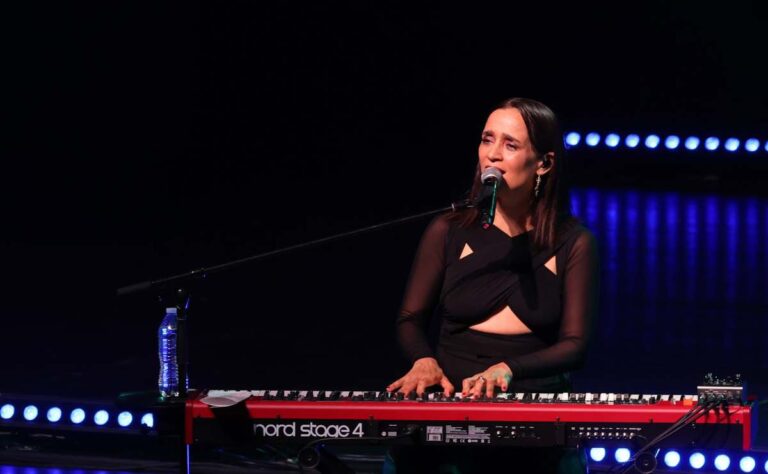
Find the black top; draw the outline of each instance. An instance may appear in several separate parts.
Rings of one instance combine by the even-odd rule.
[[[512,369],[514,378],[537,377],[560,373],[580,367],[584,359],[588,338],[597,307],[598,281],[598,254],[594,237],[586,228],[575,224],[561,234],[554,248],[534,254],[531,249],[530,232],[511,237],[495,226],[485,229],[478,224],[463,229],[444,215],[436,218],[427,227],[417,251],[397,322],[399,343],[412,362],[423,357],[435,357],[426,337],[426,329],[430,316],[434,313],[442,319],[443,333],[459,332],[485,320],[507,306],[541,339],[547,342],[547,347],[527,354],[511,356],[504,360]],[[544,265],[554,254],[556,258],[556,275]]]

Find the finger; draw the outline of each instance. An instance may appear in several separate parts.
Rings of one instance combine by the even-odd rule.
[[[508,383],[507,385],[506,377],[503,376],[499,376],[496,381],[496,385],[499,386],[499,387],[502,392],[506,392],[508,388]]]
[[[482,378],[477,379],[473,385],[472,386],[471,392],[470,392],[473,398],[479,398],[481,395],[485,380],[481,377]]]
[[[443,387],[445,396],[449,397],[453,394],[454,390],[454,387],[445,375],[441,378],[440,385]]]
[[[417,396],[421,397],[424,393],[426,388],[426,382],[422,379],[421,381],[420,379],[416,387],[416,392]]]
[[[472,386],[472,380],[469,378],[465,378],[462,382],[462,396],[467,396]]]
[[[401,387],[403,383],[403,378],[401,378],[387,386],[386,390],[389,392],[393,391]]]
[[[485,392],[486,398],[493,398],[496,384],[495,385],[495,380],[491,378],[486,380],[485,388]]]
[[[405,395],[407,395],[416,388],[416,384],[414,381],[406,380],[402,385],[399,391]]]

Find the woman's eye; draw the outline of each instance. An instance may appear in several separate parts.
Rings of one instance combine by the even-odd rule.
[[[517,145],[511,143],[506,145],[507,149],[511,150],[515,150],[517,149]]]
[[[481,137],[481,143],[486,144],[487,144],[491,143],[491,139],[487,137],[483,137],[482,139]]]

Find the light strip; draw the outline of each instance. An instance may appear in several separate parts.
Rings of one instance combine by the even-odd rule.
[[[585,132],[569,131],[564,136],[564,144],[567,149],[580,148],[623,149],[621,148],[655,150],[682,150],[686,152],[704,152],[725,151],[731,154],[754,154],[762,151],[768,153],[768,140],[762,140],[752,137],[742,139],[734,137],[720,138],[716,136],[706,136],[702,138],[694,135],[682,136],[674,134],[652,134],[641,135],[632,133],[623,135],[613,132],[606,134],[594,131]]]

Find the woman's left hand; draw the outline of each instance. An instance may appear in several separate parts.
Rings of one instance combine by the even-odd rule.
[[[471,396],[478,399],[484,392],[487,398],[492,398],[496,387],[499,387],[503,393],[507,391],[509,383],[512,379],[512,371],[506,363],[502,362],[490,367],[484,371],[467,378],[462,381],[462,394],[464,397]]]

